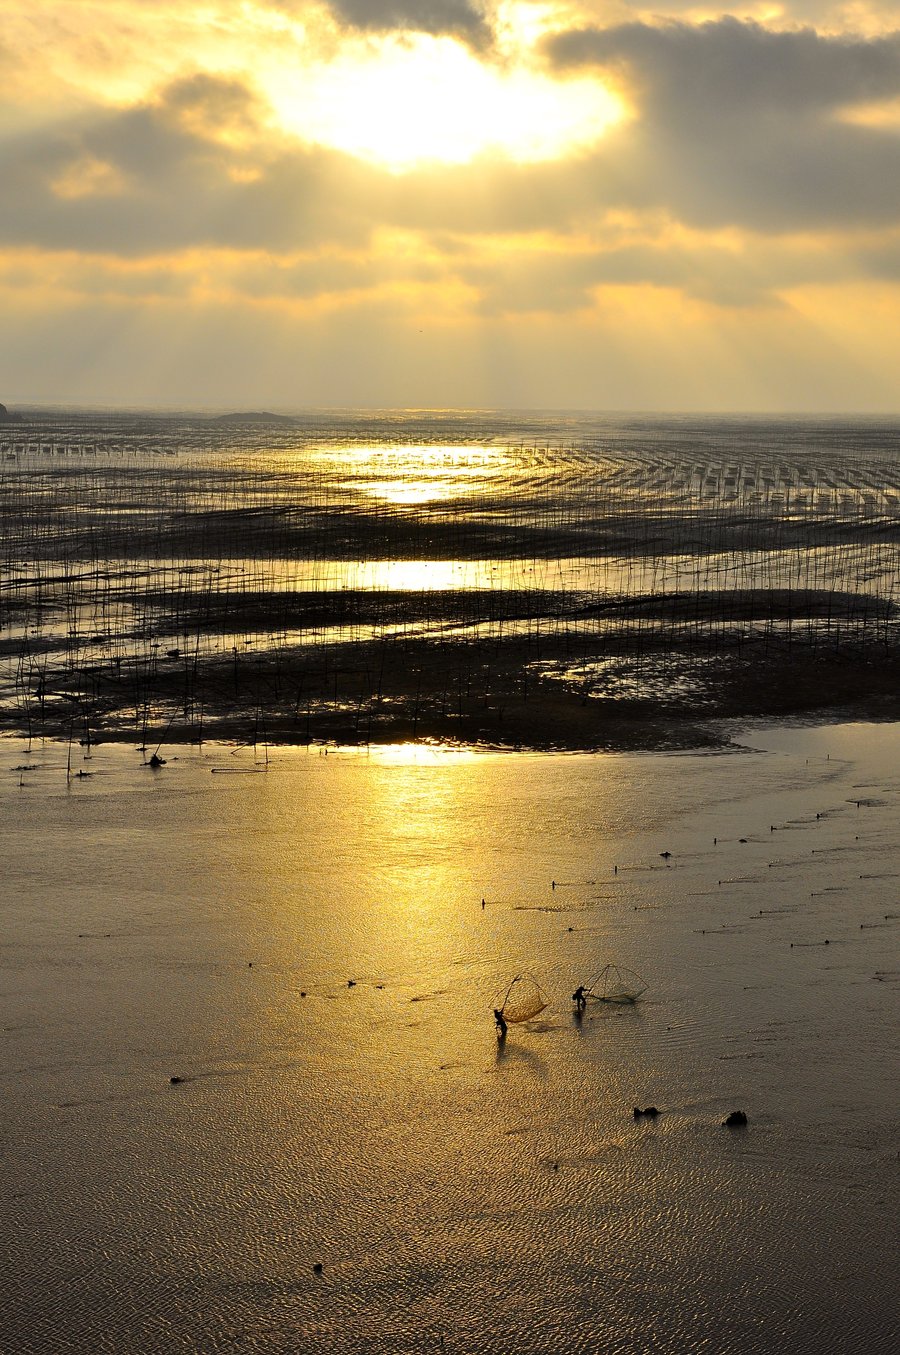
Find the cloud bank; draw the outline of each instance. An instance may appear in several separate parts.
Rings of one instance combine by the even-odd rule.
[[[7,312],[24,318],[18,333],[65,334],[65,317],[90,315],[90,327],[150,336],[162,308],[214,346],[255,334],[260,367],[284,372],[282,405],[294,403],[289,352],[334,356],[327,403],[371,399],[371,382],[351,377],[367,346],[396,354],[384,402],[492,403],[463,352],[489,352],[501,403],[524,403],[539,382],[538,404],[591,404],[601,397],[589,361],[561,338],[564,325],[624,387],[615,404],[671,402],[671,382],[659,379],[659,400],[650,400],[639,354],[687,346],[719,384],[718,407],[784,398],[780,365],[794,371],[807,408],[817,387],[846,391],[843,403],[890,407],[895,402],[900,314],[900,34],[870,5],[871,32],[771,25],[727,16],[694,23],[677,17],[560,25],[529,50],[527,65],[560,83],[589,77],[620,93],[627,114],[587,146],[520,163],[493,151],[456,165],[419,164],[400,174],[282,126],[250,49],[242,69],[217,46],[192,48],[164,79],[145,68],[111,100],[76,78],[68,47],[66,77],[38,115],[24,85],[28,56],[14,23],[0,52],[7,106],[0,127],[0,290]],[[343,31],[459,41],[488,64],[501,62],[488,27],[498,12],[463,0],[331,0],[330,13]],[[297,81],[322,57],[308,33],[270,25],[311,21],[322,7],[283,3],[241,8],[269,61],[273,43],[297,56]],[[54,338],[43,366],[64,385],[74,367]],[[6,340],[8,369],[23,374],[29,347]],[[727,341],[734,365],[731,383],[712,359]],[[708,388],[693,369],[682,375],[697,402]],[[620,20],[627,5],[592,7]],[[84,61],[97,62],[99,34]],[[805,16],[799,0],[787,18]]]
[[[462,38],[477,45],[485,45],[489,39],[491,30],[481,6],[466,0],[330,0],[330,9],[344,23],[364,31],[408,31]]]

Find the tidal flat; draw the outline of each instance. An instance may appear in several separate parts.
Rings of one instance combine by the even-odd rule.
[[[896,1242],[900,553],[900,428],[889,422],[396,413],[276,419],[35,412],[0,436],[0,986],[3,996],[0,1210],[0,1349],[22,1354],[344,1355],[544,1355],[557,1351],[668,1355],[889,1350],[896,1327]],[[493,1014],[517,974],[532,974],[548,1006],[498,1041]],[[649,987],[634,1005],[571,1001],[609,963],[637,971]]]
[[[900,742],[896,723],[731,729],[729,751],[609,754],[505,753],[453,746],[250,748],[227,743],[173,749],[155,770],[134,746],[4,738],[0,744],[0,857],[3,1115],[0,1136],[0,1347],[20,1355],[122,1352],[484,1352],[610,1351],[611,1355],[889,1350],[896,1327],[896,1115]],[[579,1019],[569,995],[611,960],[639,971],[649,990],[636,1005],[589,1004]],[[497,1042],[491,1010],[515,973],[532,972],[549,999],[546,1011]],[[747,1113],[745,1129],[722,1125],[734,1109]]]
[[[404,413],[266,420],[55,413],[10,426],[0,439],[0,728],[84,744],[117,738],[152,746],[226,738],[253,743],[387,744],[425,738],[507,748],[609,749],[710,747],[722,736],[722,719],[796,716],[896,719],[900,708],[900,429],[895,422]]]

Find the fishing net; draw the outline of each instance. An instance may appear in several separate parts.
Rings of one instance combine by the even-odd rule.
[[[599,1001],[614,1002],[634,1002],[646,991],[648,986],[642,978],[633,971],[614,964],[607,964],[586,988],[587,995]]]
[[[511,1024],[520,1023],[535,1018],[547,1005],[547,1000],[532,974],[525,973],[515,977],[510,984],[499,1008],[505,1021]]]

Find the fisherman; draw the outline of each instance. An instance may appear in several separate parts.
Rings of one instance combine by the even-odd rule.
[[[498,1038],[503,1040],[506,1036],[508,1027],[503,1015],[503,1011],[495,1008],[493,1012],[498,1032]]]
[[[572,1000],[575,1002],[577,1010],[582,1011],[586,1005],[586,992],[583,985],[579,985],[572,995]]]

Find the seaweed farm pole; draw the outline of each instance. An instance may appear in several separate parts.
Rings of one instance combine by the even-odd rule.
[[[416,694],[413,721],[413,741],[417,736],[417,731],[419,718],[422,683],[422,673],[420,668],[418,672]]]

